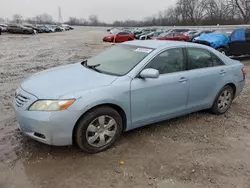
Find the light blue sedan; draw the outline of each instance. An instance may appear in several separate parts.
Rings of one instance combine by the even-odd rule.
[[[75,143],[83,150],[90,153],[94,153],[102,151],[113,145],[123,131],[126,131],[193,112],[209,108],[214,114],[223,114],[229,109],[233,101],[241,92],[245,84],[245,72],[243,64],[231,59],[209,47],[193,43],[150,40],[152,41],[132,41],[113,46],[96,56],[82,62],[50,69],[36,74],[24,80],[16,91],[14,101],[14,106],[16,117],[20,125],[21,132],[36,140],[50,145],[63,146]]]

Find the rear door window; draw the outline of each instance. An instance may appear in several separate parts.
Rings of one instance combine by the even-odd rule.
[[[188,62],[190,64],[188,64],[190,71],[191,69],[195,69],[211,67],[213,66],[213,59],[210,52],[206,50],[202,49],[194,48],[187,48]]]

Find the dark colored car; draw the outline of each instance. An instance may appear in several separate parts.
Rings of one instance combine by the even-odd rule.
[[[116,33],[118,34],[110,34],[104,37],[103,40],[105,42],[123,42],[127,41],[134,40],[134,34],[132,33],[122,31],[120,32]]]
[[[201,34],[200,36],[193,39],[193,42],[209,46],[215,49],[224,54],[227,54],[228,49],[230,45],[231,41],[230,42],[231,34],[232,34],[234,30],[232,29],[218,29],[220,30],[216,30],[211,33],[206,34],[206,33]]]
[[[42,29],[39,28],[35,26],[31,25],[24,25],[24,27],[30,28],[34,30],[38,33],[42,33],[43,32]]]
[[[7,28],[7,29],[9,33],[18,34],[33,34],[36,32],[31,28],[25,27],[21,25],[9,25]]]
[[[35,26],[42,30],[43,33],[48,33],[52,32],[50,29],[43,25],[37,25]]]
[[[237,56],[246,55],[250,55],[250,28],[242,28],[234,30],[230,36],[230,41],[228,46],[226,50],[226,55],[231,56]]]
[[[168,40],[183,41],[189,41],[189,36],[183,34],[178,32],[172,32],[168,33],[162,34],[157,37],[156,36],[156,40]]]

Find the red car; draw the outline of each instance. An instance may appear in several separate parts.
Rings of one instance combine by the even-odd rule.
[[[109,35],[104,37],[103,40],[105,42],[123,42],[127,41],[134,40],[134,34],[132,33],[122,31],[120,32],[119,32],[115,34],[109,34]]]
[[[181,33],[176,32],[173,32],[169,33],[164,33],[160,35],[155,39],[158,40],[168,40],[183,41],[189,41],[189,36],[185,35]]]

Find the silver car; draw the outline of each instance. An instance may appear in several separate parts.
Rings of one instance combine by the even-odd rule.
[[[63,146],[75,143],[83,150],[90,153],[100,152],[112,146],[123,132],[146,125],[205,109],[209,109],[215,114],[223,114],[229,109],[233,101],[241,92],[245,84],[245,72],[243,64],[231,59],[209,47],[197,44],[181,42],[149,40],[147,41],[132,41],[113,46],[96,56],[82,62],[50,69],[36,74],[24,80],[16,91],[14,101],[14,106],[16,117],[20,125],[20,130],[26,135],[36,140],[50,145]]]

